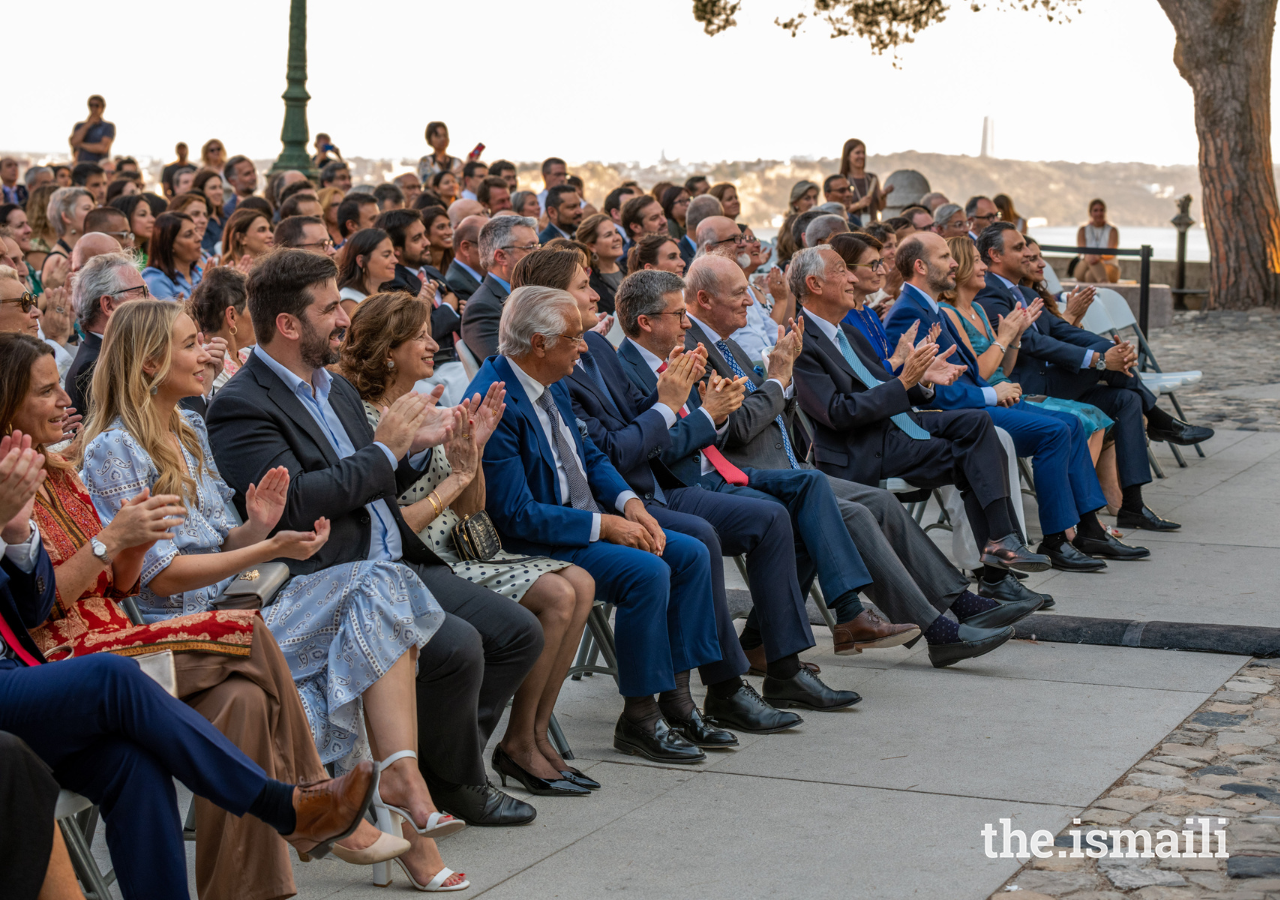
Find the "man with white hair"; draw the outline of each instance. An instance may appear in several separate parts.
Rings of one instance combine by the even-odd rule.
[[[826,244],[837,234],[845,233],[851,230],[847,220],[843,215],[823,214],[809,222],[804,231],[804,247],[813,247]]]
[[[557,558],[586,569],[596,580],[597,596],[617,606],[616,631],[618,686],[626,702],[613,734],[617,750],[661,762],[689,764],[705,761],[706,755],[666,722],[654,695],[677,690],[676,675],[721,658],[713,607],[709,552],[695,539],[662,528],[598,447],[578,431],[565,377],[571,374],[583,348],[583,324],[576,300],[567,291],[526,285],[510,294],[501,313],[499,355],[487,359],[468,390],[485,394],[493,383],[505,382],[507,409],[484,448],[486,509],[510,551]]]
[[[954,237],[965,236],[968,232],[968,220],[963,208],[957,204],[947,203],[939,206],[934,212],[934,219],[933,230],[945,240]]]
[[[501,216],[489,220],[479,232],[480,261],[487,273],[480,286],[465,305],[461,321],[461,334],[466,346],[479,361],[498,353],[499,326],[504,302],[511,292],[511,279],[516,263],[528,253],[540,247],[535,219],[521,216]]]
[[[114,310],[125,302],[149,297],[149,291],[132,258],[123,252],[112,252],[95,256],[87,261],[76,276],[73,289],[72,304],[84,337],[65,379],[64,386],[74,409],[87,416],[91,402],[90,387],[108,321]]]
[[[753,361],[758,361],[777,344],[781,327],[785,324],[788,308],[782,304],[776,304],[772,310],[765,307],[748,283],[746,289],[751,300],[745,324],[730,335],[748,354]],[[712,216],[702,221],[697,227],[698,257],[713,256],[731,260],[745,272],[751,263],[745,235],[736,223],[724,216]]]

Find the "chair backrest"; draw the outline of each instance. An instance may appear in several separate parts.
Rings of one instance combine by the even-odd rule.
[[[1107,335],[1116,328],[1108,312],[1106,306],[1100,299],[1096,298],[1090,306],[1079,325],[1084,330],[1101,335]],[[1103,292],[1099,290],[1099,295]],[[1063,309],[1065,313],[1065,305]]]
[[[625,338],[625,334],[620,323],[620,320],[615,317],[614,323],[606,336],[607,340],[616,348],[620,347]]]
[[[477,373],[480,366],[479,362],[460,337],[454,341],[454,346],[460,360],[463,365],[466,376],[469,380],[474,378]]]
[[[1054,269],[1053,261],[1046,257],[1046,267],[1043,274],[1049,292],[1055,296],[1062,292],[1063,288],[1061,282]],[[1060,261],[1065,265],[1069,260]]]
[[[1132,310],[1127,301],[1119,292],[1109,288],[1097,288],[1097,297],[1103,304],[1112,323],[1112,327],[1117,330],[1138,326]]]

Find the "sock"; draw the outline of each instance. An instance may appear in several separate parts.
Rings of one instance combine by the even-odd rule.
[[[713,684],[707,686],[707,694],[708,698],[728,699],[742,687],[745,686],[743,680],[739,677],[735,677]]]
[[[992,539],[999,540],[1006,536],[1015,533],[1015,528],[1009,516],[1006,498],[1001,498],[983,507],[983,512],[987,520],[990,533]]]
[[[800,662],[797,654],[792,654],[767,663],[767,675],[772,678],[783,680],[789,680],[800,672]]]
[[[1142,494],[1142,485],[1130,485],[1132,486],[1122,488],[1122,509],[1131,512],[1141,512],[1145,505]]]
[[[656,724],[662,716],[659,706],[652,696],[641,696],[637,697],[624,697],[624,704],[623,717],[646,733],[652,734]]]
[[[854,590],[848,592],[840,597],[833,603],[829,603],[829,607],[837,622],[843,624],[851,621],[864,612],[865,608],[858,597],[858,592]]]
[[[674,690],[661,692],[658,696],[658,705],[663,717],[686,719],[696,708],[690,692],[690,671],[686,671],[675,673],[676,686]]]
[[[1064,544],[1067,540],[1065,532],[1058,532],[1044,535],[1042,541],[1042,545],[1048,549],[1056,550]]]
[[[983,566],[981,574],[981,580],[990,586],[995,586],[1002,582],[1009,573],[1006,569],[993,566]]]
[[[939,615],[924,633],[925,640],[931,644],[941,644],[959,642],[958,624],[950,620],[943,615]]]
[[[1082,537],[1105,541],[1108,536],[1097,517],[1096,513],[1091,512],[1084,515],[1081,519],[1077,526],[1077,534]]]
[[[1173,417],[1169,413],[1155,405],[1151,410],[1144,412],[1149,425],[1164,429],[1172,428],[1174,421]]]
[[[739,638],[740,644],[744,650],[750,650],[762,645],[763,641],[761,632],[758,628],[751,620],[750,615]]]
[[[995,608],[999,605],[997,601],[983,597],[966,590],[953,602],[950,608],[957,617],[962,620],[984,611]]]
[[[246,811],[269,825],[282,835],[292,834],[296,829],[296,813],[293,803],[293,795],[294,785],[286,784],[269,778],[259,793]]]

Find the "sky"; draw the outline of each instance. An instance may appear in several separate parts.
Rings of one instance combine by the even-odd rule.
[[[972,12],[964,1],[897,55],[875,56],[858,37],[832,39],[815,23],[794,39],[772,22],[807,8],[812,0],[744,0],[736,28],[711,39],[691,17],[691,0],[470,0],[454,3],[401,0],[309,0],[310,131],[326,130],[347,157],[414,158],[425,153],[425,122],[439,118],[450,125],[453,154],[463,157],[479,140],[488,145],[483,157],[528,161],[559,154],[570,162],[655,162],[661,154],[688,161],[837,156],[846,137],[861,137],[872,154],[907,150],[977,155],[984,115],[995,118],[995,156],[1017,159],[1195,164],[1197,153],[1191,92],[1172,64],[1174,31],[1155,0],[1082,0],[1069,25],[1053,24],[1037,14],[1003,9]],[[25,72],[38,94],[19,89],[0,134],[0,150],[60,152],[90,93],[104,94],[117,129],[116,153],[167,157],[179,139],[197,149],[210,136],[224,141],[230,152],[264,159],[278,155],[287,46],[288,1],[225,0],[211,5],[133,0],[126,15],[114,15],[98,1],[68,0],[59,15],[71,25],[57,35],[57,55],[72,61],[110,50],[112,62],[60,68],[49,76],[50,40],[6,40],[7,71]],[[14,2],[4,17],[13,34],[51,36],[44,4]],[[1102,88],[1113,96],[1092,101],[1074,94],[1082,88]]]

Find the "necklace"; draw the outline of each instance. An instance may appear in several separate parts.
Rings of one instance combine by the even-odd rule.
[[[855,311],[866,327],[861,329],[865,335],[874,340],[880,346],[882,359],[888,359],[891,355],[886,337],[880,328],[876,327],[878,320],[874,311],[868,310],[865,305],[855,310]],[[868,315],[876,318],[876,323],[872,323],[867,319]]]

